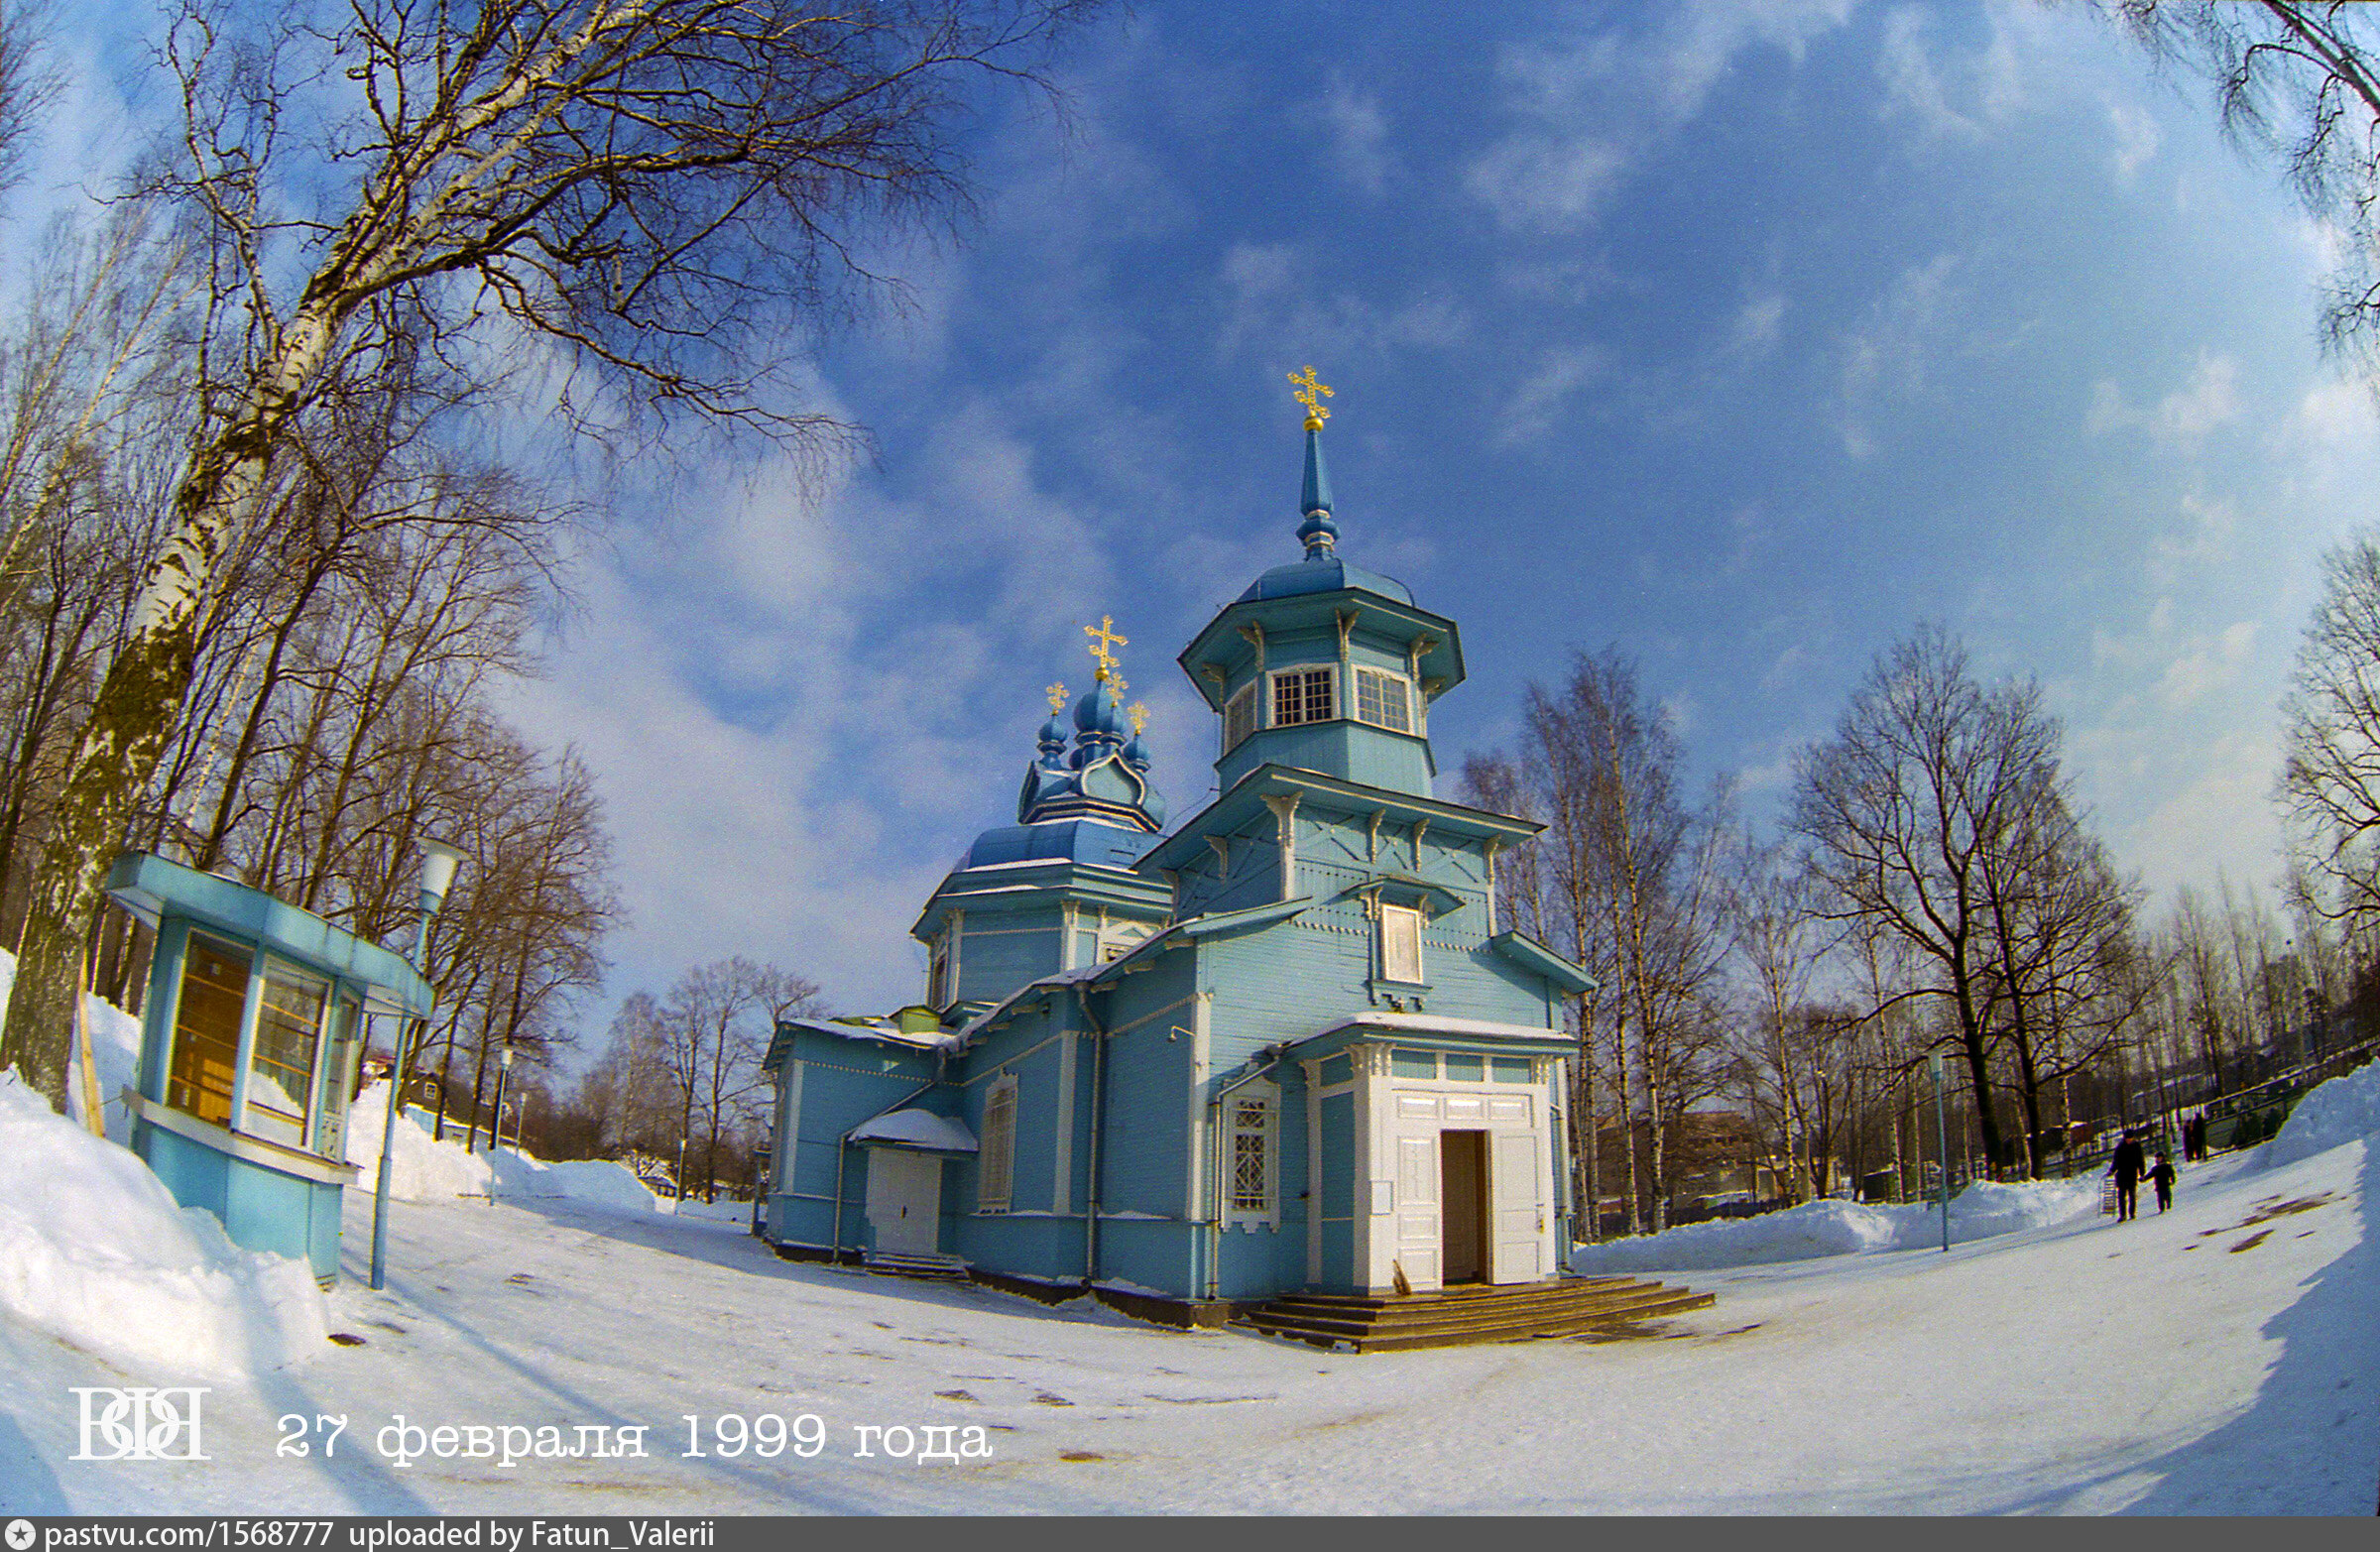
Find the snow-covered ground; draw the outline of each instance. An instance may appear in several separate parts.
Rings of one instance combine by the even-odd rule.
[[[387,1292],[345,1282],[326,1297],[329,1330],[365,1340],[239,1377],[191,1375],[159,1357],[97,1352],[15,1317],[0,1319],[0,1497],[9,1511],[1902,1511],[2371,1512],[2380,1466],[2380,1263],[2365,1228],[2380,1168],[2361,1134],[2276,1168],[2251,1153],[2185,1168],[2177,1210],[2119,1227],[2091,1212],[1941,1250],[1885,1250],[1692,1273],[1719,1303],[1639,1341],[1561,1341],[1354,1358],[1228,1333],[1159,1331],[1081,1301],[1053,1308],[968,1286],[909,1284],[777,1259],[738,1225],[563,1197],[407,1203],[395,1213]],[[204,1463],[78,1462],[74,1385],[207,1383]],[[647,1457],[392,1460],[397,1414],[410,1426],[536,1430],[645,1425]],[[716,1418],[822,1419],[821,1454],[720,1457]],[[991,1458],[918,1464],[860,1427],[982,1428]],[[350,1193],[349,1272],[368,1246],[367,1198]],[[703,1458],[687,1458],[687,1413],[704,1419]],[[347,1420],[327,1454],[318,1417]],[[304,1429],[307,1455],[275,1453]]]

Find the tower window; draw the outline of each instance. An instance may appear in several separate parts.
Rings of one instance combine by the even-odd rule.
[[[1371,668],[1359,667],[1355,670],[1358,720],[1401,732],[1411,732],[1413,726],[1409,684],[1402,676]]]
[[[1252,682],[1245,686],[1228,700],[1224,712],[1224,748],[1227,753],[1255,732],[1255,686]]]
[[[1273,675],[1273,726],[1286,726],[1327,721],[1336,718],[1334,687],[1336,668],[1328,666],[1285,670]]]
[[[1388,981],[1418,984],[1423,981],[1421,946],[1422,914],[1414,908],[1383,903],[1379,908],[1381,978]]]

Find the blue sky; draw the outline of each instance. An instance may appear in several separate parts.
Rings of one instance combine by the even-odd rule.
[[[1698,769],[1736,774],[1752,815],[1774,814],[1794,750],[1827,731],[1875,653],[1928,617],[1961,632],[1987,672],[2037,674],[2068,730],[2068,764],[2117,859],[2163,898],[2178,882],[2274,876],[2277,710],[2323,548],[2366,518],[2380,469],[2372,402],[2320,358],[2313,324],[2325,236],[2216,135],[2204,87],[2159,80],[2112,27],[2080,7],[1773,4],[1661,7],[1144,6],[1084,36],[1062,69],[1066,112],[1002,95],[968,133],[983,208],[960,245],[892,255],[915,305],[837,339],[815,363],[818,400],[872,428],[878,452],[804,496],[784,470],[673,472],[580,559],[581,602],[514,709],[539,737],[577,743],[605,788],[633,913],[591,1040],[621,995],[734,952],[813,975],[841,1010],[882,1010],[918,995],[923,960],[904,934],[926,893],[979,829],[1007,821],[1049,681],[1088,682],[1081,625],[1113,613],[1174,813],[1195,811],[1211,786],[1215,728],[1171,658],[1257,570],[1293,556],[1300,433],[1284,375],[1310,363],[1338,390],[1327,440],[1346,555],[1397,576],[1464,627],[1471,677],[1431,718],[1447,785],[1467,751],[1510,743],[1523,684],[1560,675],[1571,648],[1619,644],[1676,711]]]
[[[1009,100],[972,139],[985,210],[964,248],[904,260],[914,311],[841,341],[818,363],[821,394],[875,430],[880,454],[805,507],[781,480],[675,493],[669,540],[589,561],[588,606],[522,710],[547,737],[577,739],[605,776],[638,924],[619,944],[618,994],[705,956],[744,951],[811,973],[848,1009],[913,998],[921,969],[904,930],[929,888],[979,828],[1006,821],[1048,681],[1085,682],[1081,624],[1113,612],[1177,815],[1211,788],[1214,728],[1170,658],[1256,570],[1293,555],[1299,429],[1284,375],[1310,362],[1338,389],[1328,441],[1346,554],[1398,576],[1464,626],[1472,679],[1432,715],[1441,768],[1512,739],[1523,684],[1560,674],[1571,648],[1619,643],[1678,713],[1698,768],[1736,773],[1753,815],[1774,814],[1795,749],[1828,730],[1875,652],[1930,616],[1964,634],[1987,672],[2037,674],[2068,729],[2068,762],[2119,861],[2153,889],[2274,875],[2276,711],[2323,547],[2360,521],[2380,466],[2371,403],[2320,359],[2313,322],[2324,236],[2217,136],[2202,90],[2160,80],[2106,24],[2077,8],[1777,6],[1406,9],[1150,7],[1086,39],[1066,69],[1067,121]]]

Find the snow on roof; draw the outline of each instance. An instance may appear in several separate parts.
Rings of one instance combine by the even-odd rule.
[[[1316,1038],[1352,1027],[1369,1027],[1410,1030],[1416,1033],[1443,1033],[1468,1034],[1514,1039],[1570,1041],[1570,1034],[1562,1029],[1486,1020],[1392,1012],[1388,1013],[1368,1013],[1340,1020],[1307,1038]]]
[[[848,1039],[876,1039],[922,1049],[936,1049],[951,1044],[952,1037],[938,1028],[916,1031],[905,1031],[892,1021],[877,1018],[828,1019],[824,1018],[786,1017],[778,1021],[807,1031]]]
[[[977,1139],[962,1122],[909,1107],[871,1119],[853,1130],[847,1136],[850,1141],[907,1146],[943,1152],[976,1153]]]

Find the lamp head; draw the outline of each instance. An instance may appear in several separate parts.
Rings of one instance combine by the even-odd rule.
[[[433,913],[439,908],[451,886],[456,870],[464,855],[460,851],[440,841],[432,839],[423,841],[420,886],[424,909]]]

